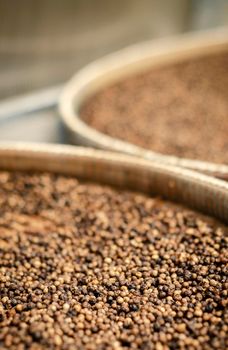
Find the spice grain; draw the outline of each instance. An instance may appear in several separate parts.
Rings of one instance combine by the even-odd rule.
[[[90,349],[153,349],[157,350],[182,349],[227,349],[228,322],[227,295],[228,288],[227,273],[228,251],[227,228],[221,224],[182,207],[157,198],[151,198],[145,195],[111,188],[103,185],[83,183],[75,178],[48,174],[31,174],[0,172],[0,349]]]
[[[159,68],[152,68],[143,73],[133,75],[104,88],[99,91],[82,105],[80,113],[83,120],[92,127],[115,138],[129,142],[150,150],[164,154],[193,159],[197,159],[211,162],[228,164],[228,51],[212,54],[189,59],[175,64],[163,65]]]

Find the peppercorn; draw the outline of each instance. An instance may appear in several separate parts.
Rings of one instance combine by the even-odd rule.
[[[87,350],[104,349],[113,350],[130,348],[134,350],[145,349],[214,349],[225,350],[227,338],[227,281],[224,274],[228,261],[228,249],[227,228],[220,223],[168,201],[132,192],[112,188],[103,185],[84,183],[72,177],[43,173],[35,174],[0,172],[0,191],[1,205],[0,230],[0,347],[4,349],[20,350],[25,349],[78,349]],[[189,220],[191,220],[191,232],[189,232]],[[154,239],[145,239],[146,234]],[[189,236],[198,238],[189,240]]]
[[[228,62],[228,50],[226,49],[221,52],[199,55],[175,63],[163,64],[159,67],[152,66],[145,71],[121,79],[102,88],[86,100],[81,107],[80,116],[88,125],[112,137],[123,140],[144,148],[163,154],[218,163],[228,163],[228,149],[227,145],[228,125],[227,119],[228,111],[228,76],[227,72]],[[195,228],[196,223],[190,217],[186,222],[188,227]],[[177,228],[176,223],[170,220],[169,224]],[[143,210],[139,207],[140,214],[143,218]],[[210,147],[207,146],[210,139]]]

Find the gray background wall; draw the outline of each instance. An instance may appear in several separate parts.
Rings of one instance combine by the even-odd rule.
[[[224,7],[228,5],[228,1],[214,1],[206,0],[202,1],[180,0],[38,0],[0,0],[0,99],[65,81],[72,75],[74,71],[91,60],[114,50],[139,41],[178,33],[196,28],[208,27],[211,23],[217,25],[226,21],[221,14],[224,16]]]

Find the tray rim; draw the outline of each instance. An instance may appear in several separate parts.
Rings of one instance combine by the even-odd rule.
[[[29,115],[33,113],[40,112],[54,108],[58,102],[58,98],[62,89],[62,85],[54,85],[47,88],[40,89],[30,93],[18,95],[4,99],[0,101],[0,123],[6,122],[14,118],[24,117],[25,115]]]
[[[18,170],[25,171],[43,171],[74,175],[89,181],[102,183],[127,189],[129,187],[137,191],[164,196],[169,200],[177,202],[207,215],[213,216],[222,221],[228,223],[228,183],[222,180],[187,169],[160,163],[162,162],[151,161],[129,155],[75,146],[39,143],[0,142],[0,169],[14,171]]]

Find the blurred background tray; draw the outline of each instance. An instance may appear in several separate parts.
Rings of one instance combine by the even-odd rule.
[[[63,143],[65,139],[58,116],[56,104],[61,90],[61,86],[57,86],[49,89],[44,89],[34,93],[27,94],[23,96],[8,99],[0,103],[0,140],[4,141],[8,140],[13,141],[48,142],[49,143]]]

